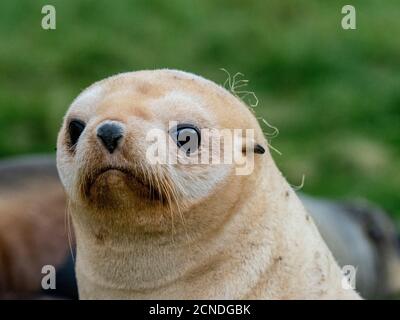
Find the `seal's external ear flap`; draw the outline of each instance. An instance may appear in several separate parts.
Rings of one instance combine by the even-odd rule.
[[[266,150],[265,149],[264,147],[257,143],[252,139],[246,139],[244,144],[242,147],[242,152],[245,153],[253,151],[256,154],[264,154]]]
[[[259,154],[264,154],[265,152],[265,148],[261,146],[261,145],[257,143],[256,145],[255,143],[254,149],[254,153]]]

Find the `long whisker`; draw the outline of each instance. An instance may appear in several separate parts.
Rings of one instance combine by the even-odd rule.
[[[67,201],[65,211],[65,224],[68,241],[70,253],[73,261],[75,264],[75,257],[73,252],[72,243],[72,239],[71,224],[70,220],[69,201]]]
[[[171,219],[171,232],[172,242],[174,242],[175,226],[174,221],[173,202],[171,195],[163,178],[164,177],[160,177],[160,173],[158,171],[156,176],[158,184],[162,191],[161,193],[163,193],[165,195],[168,206]]]
[[[181,209],[181,203],[179,200],[179,192],[176,184],[170,181],[170,179],[166,179],[168,188],[169,188],[171,194],[175,204],[177,212],[181,220],[182,224],[186,237],[190,244],[192,240],[189,235],[187,229],[187,222],[183,213]]]

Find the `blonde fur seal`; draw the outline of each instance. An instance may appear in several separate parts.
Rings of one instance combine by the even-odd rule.
[[[189,73],[170,70],[156,70],[120,74],[94,84],[78,96],[72,104],[66,116],[58,138],[57,165],[61,179],[66,191],[75,231],[77,244],[76,268],[80,298],[87,299],[341,299],[359,299],[355,291],[342,289],[343,281],[341,271],[305,209],[277,168],[269,152],[254,155],[254,171],[249,175],[235,175],[234,164],[208,165],[150,165],[146,158],[146,150],[149,146],[145,133],[154,128],[168,132],[168,121],[193,124],[201,128],[234,129],[255,129],[254,141],[246,142],[267,146],[265,138],[254,116],[241,101],[214,83]],[[111,145],[98,133],[103,124],[118,126],[118,144]]]

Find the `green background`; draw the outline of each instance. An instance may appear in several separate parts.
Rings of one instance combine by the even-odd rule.
[[[305,174],[304,192],[339,199],[368,198],[400,217],[400,36],[400,2],[396,0],[378,1],[374,0],[350,1],[357,11],[357,30],[345,30],[341,28],[341,9],[348,1],[277,0],[273,1],[190,1],[186,0],[150,1],[20,1],[2,0],[0,6],[0,157],[30,153],[53,152],[55,145],[56,134],[68,105],[81,90],[93,82],[109,75],[125,71],[168,67],[194,72],[222,84],[227,76],[218,68],[226,68],[232,73],[241,71],[250,82],[250,89],[256,93],[260,101],[257,113],[279,128],[280,134],[272,143],[283,155],[273,154],[276,161],[291,184],[298,185]],[[41,29],[41,9],[44,4],[53,4],[57,11],[57,29],[52,32]]]

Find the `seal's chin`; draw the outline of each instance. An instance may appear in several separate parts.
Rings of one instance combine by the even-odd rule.
[[[163,198],[158,191],[158,190],[151,186],[141,175],[128,168],[112,167],[105,167],[88,174],[84,180],[83,187],[83,194],[85,199],[100,206],[114,207],[123,206],[130,206],[135,202],[144,200],[162,203]]]
[[[108,169],[98,174],[95,178],[93,182],[90,186],[90,193],[96,192],[95,188],[96,189],[102,188],[104,189],[108,189],[109,192],[113,192],[127,187],[129,188],[129,186],[132,182],[129,181],[130,178],[128,173],[118,169]]]

